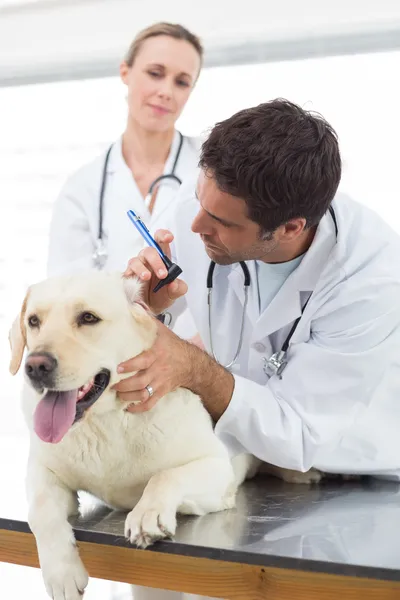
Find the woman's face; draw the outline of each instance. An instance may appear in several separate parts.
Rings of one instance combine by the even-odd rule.
[[[121,65],[120,70],[122,81],[128,86],[128,104],[130,117],[137,122],[146,130],[160,132],[173,128],[187,101],[198,76],[200,68],[200,57],[194,47],[187,41],[175,39],[166,35],[161,35],[144,40],[131,68],[124,61]]]

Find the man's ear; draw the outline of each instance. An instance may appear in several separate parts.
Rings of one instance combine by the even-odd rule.
[[[12,375],[15,375],[19,370],[23,357],[24,351],[26,344],[26,331],[24,321],[27,303],[29,295],[29,289],[28,289],[22,305],[20,313],[15,319],[9,332],[9,340],[11,351],[11,359],[9,369]]]

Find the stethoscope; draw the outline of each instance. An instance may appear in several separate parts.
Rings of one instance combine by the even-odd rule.
[[[107,170],[110,154],[114,144],[112,144],[108,149],[105,158],[103,168],[99,200],[99,212],[97,237],[95,245],[95,250],[92,256],[93,264],[96,268],[101,269],[103,268],[108,258],[108,253],[103,238],[103,222],[104,200],[105,191],[107,180]],[[184,137],[179,131],[179,143],[174,162],[171,172],[167,174],[162,174],[153,181],[150,186],[144,202],[147,209],[149,208],[155,188],[163,181],[170,180],[177,182],[180,187],[182,181],[175,173],[178,162],[180,157],[184,139]]]
[[[281,380],[283,372],[287,365],[287,352],[292,338],[303,315],[305,309],[312,295],[311,293],[301,310],[301,314],[295,321],[280,350],[272,354],[271,358],[263,357],[264,364],[263,369],[266,375],[270,377],[277,375]],[[245,262],[241,260],[240,265],[242,269],[244,278],[244,299],[239,339],[236,351],[232,360],[224,367],[229,370],[236,362],[242,348],[246,310],[248,302],[248,293],[251,281],[250,272]],[[213,282],[213,276],[216,264],[211,260],[207,275],[207,286],[208,294],[207,298],[208,306],[208,320],[210,347],[213,358],[218,362],[213,344],[212,333],[212,323],[211,318]],[[338,226],[334,209],[330,205],[329,212],[334,223],[336,240],[338,236]]]

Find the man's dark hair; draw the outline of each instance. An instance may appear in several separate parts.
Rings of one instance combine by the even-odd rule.
[[[270,233],[293,218],[306,218],[307,227],[316,226],[329,207],[336,193],[341,177],[341,161],[336,132],[322,116],[307,111],[285,99],[276,99],[252,108],[243,110],[215,125],[202,147],[199,166],[213,178],[221,191],[246,201],[249,218],[261,226],[263,232]]]

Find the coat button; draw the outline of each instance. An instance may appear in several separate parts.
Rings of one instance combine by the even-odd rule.
[[[259,352],[264,352],[266,349],[265,345],[260,342],[256,342],[253,347],[255,347],[253,348]]]

